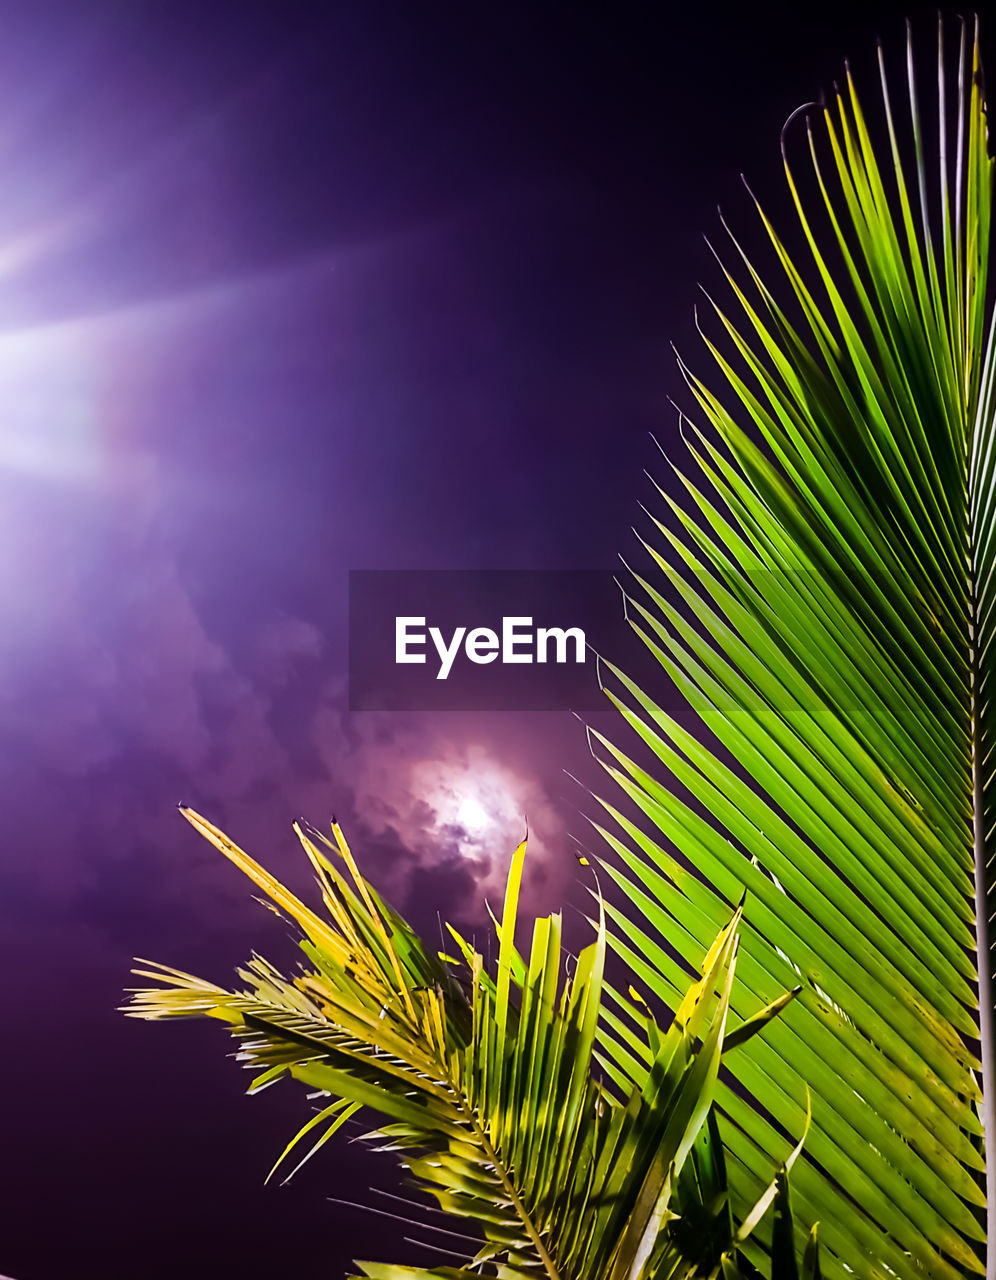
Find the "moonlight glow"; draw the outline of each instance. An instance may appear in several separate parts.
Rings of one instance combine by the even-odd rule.
[[[435,837],[445,842],[455,842],[463,856],[473,861],[496,859],[504,867],[508,853],[522,837],[525,825],[528,785],[524,786],[522,779],[475,747],[471,747],[460,760],[423,761],[413,771],[413,791],[424,798],[432,808]]]
[[[491,824],[491,817],[481,801],[473,796],[465,796],[459,803],[456,816],[459,823],[467,832],[474,833],[482,831]]]

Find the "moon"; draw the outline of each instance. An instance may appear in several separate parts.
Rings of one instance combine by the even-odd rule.
[[[480,833],[493,822],[493,816],[475,796],[465,795],[460,799],[456,812],[457,822],[469,833]]]

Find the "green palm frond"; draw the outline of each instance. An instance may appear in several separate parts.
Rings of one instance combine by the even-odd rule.
[[[337,825],[333,840],[296,828],[321,885],[326,915],[315,914],[208,821],[185,809],[190,822],[253,880],[301,928],[309,969],[290,980],[257,955],[239,973],[244,987],[233,992],[161,965],[135,970],[161,985],[135,992],[126,1013],[148,1019],[205,1016],[227,1023],[239,1043],[238,1057],[254,1072],[252,1092],[288,1075],[330,1099],[285,1149],[278,1166],[303,1139],[318,1136],[305,1160],[363,1107],[387,1121],[368,1137],[400,1154],[415,1186],[480,1231],[482,1247],[463,1269],[422,1269],[366,1263],[368,1278],[493,1276],[500,1280],[682,1280],[695,1274],[737,1278],[743,1244],[773,1202],[777,1221],[788,1212],[784,1174],[799,1155],[801,1140],[744,1221],[737,1223],[729,1207],[723,1151],[712,1105],[723,1049],[739,1048],[776,1021],[792,994],[755,1011],[726,1041],[727,1018],[736,968],[742,905],[722,925],[665,1032],[646,1014],[628,1042],[646,1065],[639,1086],[626,1082],[611,1057],[605,1083],[597,1066],[606,936],[604,914],[596,922],[595,939],[578,957],[570,981],[564,980],[560,916],[537,919],[528,956],[519,955],[514,942],[524,842],[512,859],[499,935],[497,972],[488,974],[481,956],[452,929],[462,962],[428,952],[407,925],[365,882]]]
[[[677,471],[682,502],[661,487],[664,512],[641,540],[648,557],[626,594],[627,616],[668,679],[652,696],[610,663],[603,668],[606,691],[643,744],[629,752],[595,732],[592,746],[619,789],[650,819],[644,830],[606,799],[597,825],[613,852],[605,861],[626,903],[609,911],[611,943],[667,1006],[678,1007],[687,971],[746,886],[749,894],[731,1018],[800,982],[802,991],[769,1030],[730,1057],[736,1084],[719,1088],[735,1205],[752,1200],[803,1121],[796,1079],[812,1088],[812,1128],[791,1189],[800,1222],[819,1221],[825,1275],[948,1279],[986,1272],[996,1276],[996,1127],[990,939],[996,713],[991,695],[996,596],[993,304],[987,298],[992,172],[979,50],[962,25],[953,60],[940,42],[937,103],[923,122],[910,50],[903,101],[890,95],[881,52],[881,109],[867,122],[850,74],[827,106],[810,110],[799,164],[784,161],[801,247],[792,253],[757,205],[773,266],[765,274],[735,238],[720,259],[729,295],[702,330],[713,372],[707,377],[681,365],[697,409],[686,439],[695,472]],[[608,1049],[622,1078],[639,1083],[647,1063],[626,1047],[635,1013],[622,1007]],[[937,130],[939,154],[924,140]]]

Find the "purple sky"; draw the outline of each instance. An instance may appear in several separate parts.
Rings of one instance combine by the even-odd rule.
[[[338,816],[372,879],[427,930],[441,913],[475,925],[528,815],[534,844],[528,906],[543,911],[582,901],[570,849],[584,796],[562,771],[596,784],[580,724],[567,714],[348,714],[345,709],[345,590],[349,568],[613,568],[650,489],[642,468],[662,470],[649,431],[673,449],[678,432],[667,398],[682,391],[667,343],[692,351],[695,280],[715,278],[700,232],[716,230],[716,200],[749,223],[739,169],[781,209],[777,137],[786,115],[838,74],[845,51],[867,69],[876,33],[900,42],[902,5],[824,6],[820,16],[772,6],[550,5],[36,2],[0,6],[0,523],[0,971],[5,975],[0,1097],[0,1271],[20,1280],[337,1279],[351,1257],[433,1261],[324,1197],[394,1185],[392,1164],[340,1140],[286,1189],[262,1188],[268,1165],[306,1115],[303,1097],[286,1085],[250,1100],[223,1033],[209,1026],[148,1027],[115,1014],[134,953],[226,980],[254,945],[279,962],[290,954],[279,925],[251,902],[247,886],[174,812],[179,800],[199,808],[282,875],[302,881],[290,821]]]

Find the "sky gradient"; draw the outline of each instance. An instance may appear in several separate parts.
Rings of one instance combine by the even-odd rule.
[[[740,170],[777,214],[785,211],[777,139],[788,113],[839,77],[845,53],[869,76],[876,34],[898,49],[907,11],[930,43],[930,9],[895,5],[823,5],[820,14],[773,6],[565,5],[68,3],[0,5],[0,458],[0,971],[6,976],[0,1082],[0,1271],[18,1280],[337,1279],[353,1257],[433,1262],[399,1240],[405,1230],[326,1201],[397,1186],[389,1160],[337,1140],[287,1188],[262,1187],[268,1167],[306,1114],[303,1097],[287,1085],[250,1100],[224,1032],[209,1026],[150,1027],[115,1014],[134,954],[152,957],[223,983],[254,946],[278,962],[292,955],[287,938],[238,877],[175,813],[178,801],[195,806],[296,886],[307,882],[289,825],[300,814],[321,826],[334,810],[371,879],[425,931],[442,915],[479,928],[526,817],[531,831],[528,907],[584,906],[569,834],[583,835],[584,786],[598,783],[580,723],[567,713],[348,713],[346,709],[346,584],[349,569],[615,569],[664,465],[649,433],[671,454],[681,449],[672,398],[683,396],[669,343],[694,354],[697,281],[718,278],[701,233],[717,234],[717,201],[738,226],[752,225]]]

